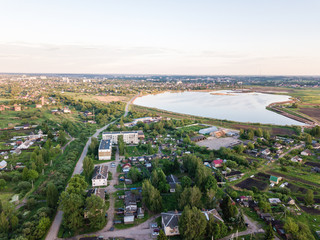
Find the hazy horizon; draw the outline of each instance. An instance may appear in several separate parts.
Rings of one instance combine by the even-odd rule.
[[[318,12],[320,2],[316,0],[291,0],[258,2],[253,0],[236,1],[232,0],[224,2],[211,0],[195,1],[171,1],[167,0],[159,2],[147,0],[91,1],[32,1],[13,0],[0,3],[2,11],[0,19],[3,23],[0,45],[0,73],[91,74],[172,75],[214,75],[263,76],[320,76],[320,54],[318,25],[320,18]]]

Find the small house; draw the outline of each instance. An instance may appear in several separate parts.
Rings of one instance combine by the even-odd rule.
[[[289,198],[287,204],[292,205],[296,204],[295,203],[295,200],[291,198]]]
[[[300,155],[305,156],[311,156],[312,154],[312,152],[308,149],[306,149],[300,153],[302,154]]]
[[[122,167],[122,171],[125,173],[129,172],[131,168],[131,164],[127,163],[128,164],[124,164]]]
[[[212,162],[213,167],[218,168],[218,167],[222,167],[223,161],[222,159],[217,159]]]
[[[298,156],[294,156],[296,157],[292,157],[291,160],[293,162],[298,162],[300,163],[304,160]]]
[[[320,144],[318,143],[314,143],[312,144],[313,148],[314,149],[320,149]]]
[[[124,218],[124,224],[133,224],[134,222],[134,215],[131,213],[125,213]]]
[[[130,191],[126,191],[125,194],[125,211],[128,213],[133,213],[137,211],[137,199],[135,194]]]
[[[0,170],[2,170],[6,168],[7,166],[7,162],[4,160],[3,159],[0,163]]]
[[[270,198],[268,199],[270,204],[275,205],[279,204],[280,202],[281,204],[281,200],[278,198]]]
[[[270,179],[269,179],[271,183],[278,184],[281,180],[282,178],[281,177],[271,176],[270,175]]]

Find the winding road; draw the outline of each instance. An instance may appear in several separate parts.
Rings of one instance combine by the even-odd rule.
[[[89,138],[77,163],[73,172],[72,176],[76,175],[81,173],[83,164],[83,161],[87,154],[89,145],[91,144],[91,141],[92,137],[97,138],[99,134],[103,131],[108,127],[116,122],[119,119],[116,119],[103,127],[99,129],[97,129],[95,133],[90,137]],[[57,239],[58,232],[62,221],[63,212],[59,210],[58,211],[50,228],[45,239],[48,240],[53,240]],[[129,107],[132,102],[136,97],[135,95],[134,97],[130,99],[127,103],[125,108],[125,112],[123,116],[126,117],[129,111]]]

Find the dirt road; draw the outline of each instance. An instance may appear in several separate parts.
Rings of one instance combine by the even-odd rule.
[[[238,233],[234,233],[221,239],[222,240],[227,240],[235,238],[239,236],[248,235],[254,233],[263,233],[264,231],[259,225],[259,224],[251,219],[245,215],[244,214],[244,219],[245,221],[248,225],[247,230]]]

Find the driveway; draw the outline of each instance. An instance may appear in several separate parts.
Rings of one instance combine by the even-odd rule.
[[[257,222],[254,221],[248,217],[244,214],[244,219],[246,224],[247,223],[248,225],[247,230],[246,230],[242,232],[234,233],[221,239],[222,240],[227,240],[235,238],[235,239],[239,236],[248,235],[254,233],[263,233],[264,231]]]

